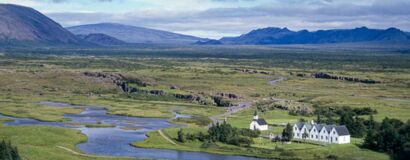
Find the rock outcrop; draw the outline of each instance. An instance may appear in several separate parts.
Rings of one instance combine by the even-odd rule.
[[[235,71],[238,71],[243,73],[254,74],[259,74],[257,73],[262,74],[269,75],[273,73],[271,72],[265,71],[261,71],[249,69],[246,69],[234,68]]]
[[[231,93],[218,93],[213,96],[207,96],[204,94],[188,94],[172,93],[168,93],[162,90],[148,90],[128,85],[131,83],[135,84],[138,86],[145,87],[149,84],[144,83],[141,79],[135,77],[127,76],[117,73],[110,73],[88,72],[84,72],[85,76],[96,78],[102,81],[108,81],[113,83],[120,88],[123,92],[128,93],[138,93],[155,95],[160,96],[172,96],[179,99],[190,101],[194,103],[206,105],[214,105],[224,107],[235,105],[229,99],[236,99],[240,97],[235,94]]]
[[[381,83],[381,81],[378,81],[370,79],[364,79],[349,77],[340,76],[332,75],[325,73],[320,72],[318,73],[314,73],[313,72],[312,77],[316,78],[327,79],[342,80],[346,81],[357,82],[369,84],[372,84]]]

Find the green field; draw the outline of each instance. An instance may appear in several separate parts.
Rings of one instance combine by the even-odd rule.
[[[189,124],[185,129],[194,132],[207,130],[203,123],[209,122],[208,117],[224,113],[227,108],[199,104],[194,101],[175,98],[171,94],[200,95],[209,100],[219,93],[232,93],[239,97],[229,101],[236,103],[243,101],[265,101],[270,98],[281,99],[280,103],[293,107],[320,105],[324,107],[370,107],[378,111],[374,116],[377,121],[381,121],[384,117],[396,118],[406,122],[410,116],[410,54],[397,47],[383,48],[372,46],[365,48],[354,46],[323,46],[244,46],[198,47],[131,49],[103,49],[78,50],[74,49],[60,50],[6,50],[0,57],[0,114],[18,117],[27,117],[45,121],[67,122],[63,115],[69,113],[80,113],[82,109],[59,108],[40,105],[40,101],[52,101],[80,105],[105,106],[110,114],[144,117],[172,118],[174,112],[193,115],[194,118],[187,120],[176,120],[172,122]],[[353,144],[324,146],[308,144],[292,144],[288,145],[276,144],[263,139],[256,139],[251,148],[233,146],[220,143],[206,145],[196,142],[173,145],[164,140],[157,132],[151,132],[147,140],[133,145],[144,147],[175,149],[237,155],[257,156],[267,158],[290,158],[313,159],[334,155],[341,159],[389,159],[388,155],[367,150],[360,148],[361,139],[357,139]],[[86,140],[85,136],[76,131],[61,128],[25,126],[17,127],[1,126],[0,139],[10,140],[21,149],[21,154],[28,159],[97,159],[90,157],[78,156],[55,146],[62,146],[77,151],[75,144]],[[146,90],[162,90],[169,95],[163,96],[139,93],[125,93],[111,81],[87,76],[83,72],[115,73],[136,77],[148,86],[134,86]],[[302,118],[307,120],[316,119],[312,116],[289,115],[287,110],[276,109],[260,113],[260,117],[265,118],[269,124],[279,124],[261,134],[280,133],[285,123],[293,123]],[[308,76],[301,77],[290,73],[301,73],[308,74],[322,72],[334,75],[377,80],[383,82],[379,84],[369,84],[329,79],[318,79]],[[248,128],[255,105],[249,109],[227,116],[228,123],[239,128]],[[163,130],[170,138],[175,138],[177,128]],[[273,86],[267,82],[281,77],[288,79]],[[256,70],[260,73],[247,73],[236,69]],[[170,89],[171,86],[178,86],[178,89]],[[93,127],[111,127],[98,125]],[[267,72],[271,74],[264,74],[260,72]]]

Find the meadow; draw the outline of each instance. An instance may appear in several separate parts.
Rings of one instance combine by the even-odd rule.
[[[81,112],[82,109],[58,108],[37,104],[42,101],[53,101],[79,105],[105,106],[110,114],[145,117],[173,118],[173,112],[193,115],[197,118],[189,120],[174,121],[178,123],[189,123],[185,130],[203,131],[207,128],[196,124],[203,124],[204,118],[224,113],[227,108],[210,105],[202,105],[189,100],[179,99],[172,96],[162,96],[138,93],[126,93],[110,81],[85,76],[83,72],[116,73],[137,77],[148,86],[136,86],[146,90],[161,90],[171,94],[185,94],[200,95],[209,98],[219,93],[233,93],[239,97],[229,100],[235,103],[246,101],[269,101],[270,98],[279,99],[286,105],[297,107],[304,106],[311,107],[315,105],[333,108],[348,106],[353,108],[368,107],[376,109],[378,113],[374,115],[376,122],[386,117],[407,121],[410,116],[410,55],[408,47],[389,45],[382,47],[378,45],[362,46],[315,45],[310,46],[206,46],[126,48],[98,49],[33,49],[3,50],[0,56],[0,114],[18,117],[27,117],[45,121],[57,121],[70,123],[63,118],[64,114]],[[357,139],[353,144],[321,146],[303,143],[287,145],[276,144],[263,139],[255,139],[251,148],[241,147],[217,143],[204,147],[202,143],[196,142],[175,145],[169,144],[156,132],[152,132],[146,141],[132,144],[140,147],[166,148],[227,154],[237,154],[270,158],[302,158],[312,159],[334,155],[342,159],[352,155],[356,159],[389,159],[388,155],[367,150],[360,148],[361,139]],[[44,155],[49,154],[49,159],[90,159],[90,157],[79,156],[54,147],[60,145],[79,152],[74,145],[87,139],[77,131],[59,128],[30,126],[14,127],[1,125],[0,139],[11,140],[20,148],[23,156],[29,159],[45,159]],[[260,117],[265,118],[269,124],[277,124],[261,134],[265,135],[270,133],[279,134],[283,128],[282,124],[293,123],[302,118],[308,120],[317,118],[312,116],[290,115],[287,110],[275,109],[260,113]],[[251,120],[253,111],[258,109],[254,106],[248,109],[226,117],[229,123],[238,128],[248,128]],[[377,80],[383,83],[370,84],[338,80],[313,78],[309,74],[322,72],[334,75]],[[177,127],[163,130],[170,138],[175,138]],[[287,79],[273,85],[268,82],[282,77]],[[37,139],[28,132],[41,134],[43,138]],[[255,70],[259,73],[242,72],[237,69]],[[293,73],[302,73],[309,76],[298,76]],[[45,137],[53,137],[49,142]],[[169,89],[176,85],[178,89]]]

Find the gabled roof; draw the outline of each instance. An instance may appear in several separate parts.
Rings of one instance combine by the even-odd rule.
[[[260,118],[257,120],[255,121],[259,124],[257,125],[267,125],[268,123],[262,118]]]
[[[335,128],[335,125],[334,125],[326,125],[324,126],[327,132],[330,133],[334,126]]]
[[[334,127],[339,136],[341,136],[350,135],[350,134],[346,126],[342,125],[343,126],[336,126]]]
[[[320,132],[320,130],[325,126],[322,124],[316,124],[313,126],[315,126],[318,132]]]
[[[306,123],[304,124],[308,131],[310,131],[312,129],[313,125],[309,123]]]
[[[302,126],[303,128],[304,123],[302,122],[298,122],[295,124],[299,131],[300,129],[301,131]]]

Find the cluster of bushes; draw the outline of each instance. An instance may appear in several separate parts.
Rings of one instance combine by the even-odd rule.
[[[183,129],[178,130],[178,135],[177,140],[182,143],[186,142],[187,141],[192,141],[197,140],[208,143],[213,142],[219,142],[240,146],[251,146],[249,145],[253,143],[252,137],[253,138],[259,137],[260,133],[260,131],[255,131],[248,129],[240,129],[233,127],[229,124],[225,122],[221,123],[223,124],[216,123],[218,124],[213,125],[208,129],[208,133],[206,134],[202,132],[196,133],[197,134],[184,133]]]
[[[312,107],[308,106],[302,106],[290,107],[285,105],[277,104],[272,101],[261,101],[263,102],[259,102],[256,104],[258,111],[264,112],[273,110],[277,109],[281,110],[285,110],[289,111],[289,114],[292,115],[313,116],[313,111]]]
[[[374,122],[372,116],[369,121],[369,125],[370,127],[367,132],[363,145],[365,147],[373,150],[386,152],[392,155],[393,159],[397,159],[402,160],[408,159],[410,156],[410,119],[405,123],[399,120],[395,119],[390,119],[386,118],[380,123]]]
[[[352,109],[351,107],[344,106],[346,107],[335,108],[327,107],[316,107],[315,113],[317,116],[317,120],[316,118],[317,123],[321,123],[334,124],[336,123],[340,125],[345,125],[348,129],[352,137],[362,137],[365,135],[368,128],[369,121],[362,118],[360,118],[360,116],[367,115],[372,115],[373,113],[377,113],[377,111],[367,107],[363,108],[356,108]],[[338,119],[334,118],[338,116]]]
[[[296,115],[294,116],[298,115],[307,116],[312,116],[313,114],[313,109],[311,107],[305,106],[300,106],[302,107],[298,106],[300,107],[294,107],[290,109],[289,110],[289,115]]]
[[[211,121],[208,117],[204,116],[195,115],[190,118],[178,118],[172,121],[179,123],[186,123],[195,124],[199,126],[206,126],[210,124],[211,122]]]
[[[0,160],[21,160],[20,156],[19,155],[17,147],[12,146],[10,142],[6,143],[4,140],[0,143]]]

